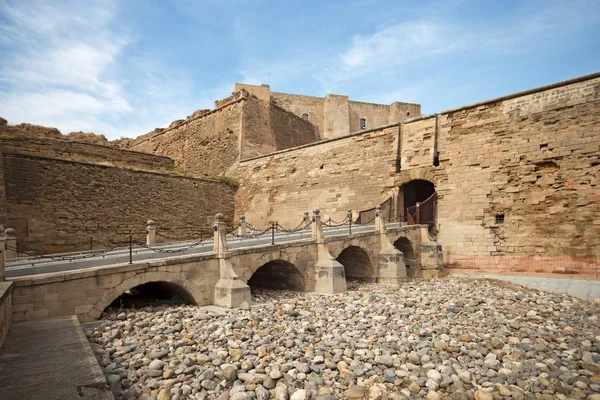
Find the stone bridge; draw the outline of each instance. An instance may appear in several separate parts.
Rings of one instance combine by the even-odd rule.
[[[238,307],[244,302],[251,303],[250,286],[257,286],[326,293],[340,293],[346,291],[346,279],[397,284],[405,281],[407,277],[436,278],[442,269],[442,248],[431,239],[426,226],[418,225],[387,228],[381,215],[376,216],[374,230],[328,237],[324,236],[319,210],[314,210],[312,220],[312,236],[307,239],[228,250],[222,215],[217,215],[214,226],[214,249],[210,253],[168,257],[162,259],[12,278],[14,285],[12,304],[14,321],[27,320],[76,314],[81,321],[95,320],[116,299],[127,291],[141,285],[156,283],[163,290],[168,290],[197,305],[216,305],[229,308]]]

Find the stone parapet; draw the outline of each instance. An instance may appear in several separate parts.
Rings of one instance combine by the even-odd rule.
[[[11,326],[13,318],[12,317],[13,311],[12,306],[12,302],[13,282],[0,282],[0,349]]]
[[[77,161],[95,164],[110,165],[138,169],[162,171],[171,171],[175,168],[174,160],[169,157],[135,151],[120,149],[115,147],[60,139],[20,136],[9,137],[0,135],[0,144],[5,154],[14,154]]]

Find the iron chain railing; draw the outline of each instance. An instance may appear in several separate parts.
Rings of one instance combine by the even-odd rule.
[[[201,238],[189,238],[183,239],[160,232],[154,232],[156,236],[181,242],[180,247],[174,244],[167,248],[165,242],[154,244],[147,244],[149,230],[143,238],[129,234],[126,241],[108,239],[108,242],[89,237],[89,244],[90,250],[66,253],[44,254],[40,251],[35,249],[25,249],[21,243],[15,248],[7,246],[8,250],[14,251],[17,255],[23,255],[27,257],[18,257],[20,261],[38,260],[69,261],[79,260],[102,256],[109,252],[120,249],[129,254],[129,263],[133,263],[135,249],[141,248],[158,253],[169,254],[183,253],[189,250],[212,241],[212,235],[203,235],[208,232],[203,228],[198,231]],[[272,245],[276,244],[276,233],[291,234],[308,230],[314,222],[307,214],[299,224],[292,228],[285,227],[276,221],[271,222],[265,229],[258,229],[250,223],[244,223],[248,233],[242,234],[238,233],[241,223],[236,227],[227,230],[227,235],[235,238],[246,239],[270,236]],[[351,209],[345,218],[339,222],[330,218],[322,225],[331,228],[339,228],[347,225],[351,235],[353,225],[365,225],[370,224],[374,221],[375,217],[367,221],[357,223],[353,221]],[[94,246],[103,246],[95,250]],[[190,243],[181,243],[185,241]]]

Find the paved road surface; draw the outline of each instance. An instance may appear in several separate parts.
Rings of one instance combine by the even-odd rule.
[[[0,398],[8,400],[76,400],[114,400],[113,395],[107,390],[106,381],[76,316],[69,316],[36,321],[17,322],[13,324],[0,352]]]
[[[77,257],[84,253],[66,253],[57,259],[47,258],[25,259],[21,261],[9,263],[6,268],[6,274],[7,278],[57,272],[118,264],[129,262],[129,249],[123,248],[100,254],[91,252],[91,257],[66,260],[62,257]],[[161,244],[154,246],[153,250],[137,246],[133,248],[132,257],[134,262],[139,261],[186,255],[209,253],[213,250],[213,240],[209,239],[192,248],[187,248],[194,242]],[[253,238],[245,238],[227,237],[228,249],[236,249],[268,245],[272,242],[271,233],[262,236]],[[275,234],[275,243],[278,244],[292,241],[307,240],[311,239],[311,229],[291,233],[284,233],[280,232]],[[348,225],[337,228],[324,228],[324,236],[344,236],[350,234]],[[352,233],[362,233],[374,230],[374,224],[369,225],[352,225]],[[391,228],[399,227],[399,223],[389,223],[386,227]],[[179,250],[183,251],[175,252],[161,252],[157,250]]]

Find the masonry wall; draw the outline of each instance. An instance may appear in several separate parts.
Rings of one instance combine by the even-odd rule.
[[[0,144],[6,153],[39,156],[94,163],[150,170],[172,171],[175,163],[170,158],[141,152],[124,150],[109,146],[50,138],[36,137],[28,137],[20,135],[10,136],[0,134]]]
[[[348,96],[328,94],[325,98],[324,109],[324,128],[322,134],[322,139],[327,139],[345,136],[350,133],[350,120],[348,100]]]
[[[270,220],[275,220],[288,228],[300,224],[304,212],[317,208],[322,209],[325,217],[331,216],[335,220],[343,220],[349,207],[357,211],[377,205],[394,187],[394,155],[398,130],[398,125],[340,139],[332,140],[247,161],[241,161],[235,173],[241,184],[236,196],[236,215],[246,214],[248,221],[257,226],[266,226]]]
[[[353,101],[349,101],[348,96],[328,95],[324,98],[272,92],[271,97],[271,102],[299,117],[303,114],[308,114],[310,122],[318,127],[320,139],[326,139],[344,136],[360,130],[360,119],[364,117],[368,129],[379,127],[413,118],[420,115],[420,105],[416,104],[395,102],[390,105],[369,103]]]
[[[348,102],[349,114],[349,132],[356,132],[360,131],[360,119],[364,117],[367,129],[388,125],[390,114],[390,106],[387,105],[350,101]]]
[[[401,185],[420,178],[433,182],[439,196],[437,218],[438,241],[443,247],[447,260],[459,255],[488,256],[503,255],[574,256],[597,256],[600,231],[600,76],[595,75],[444,112],[439,115],[417,117],[403,123],[242,162],[237,171],[241,185],[236,198],[236,215],[245,214],[251,223],[263,226],[272,219],[288,226],[297,225],[304,211],[319,207],[324,214],[338,220],[343,219],[348,208],[355,210],[368,209],[392,196],[397,198]],[[498,214],[504,214],[504,223],[495,223]],[[436,150],[439,155],[439,166],[434,166]]]
[[[276,105],[251,97],[244,102],[242,138],[240,145],[240,159],[244,159],[270,153],[278,150],[285,149],[309,143],[319,140],[318,130],[313,124],[300,118]]]
[[[440,116],[439,145],[440,166],[447,174],[447,182],[440,180],[439,223],[440,239],[447,253],[484,255],[505,254],[522,254],[546,256],[598,256],[598,238],[600,234],[600,78],[596,77],[516,97],[451,111]],[[504,223],[496,223],[497,214],[504,214]]]
[[[303,114],[308,114],[309,118],[308,119],[311,123],[318,127],[319,138],[323,138],[324,126],[324,98],[309,96],[304,96],[291,94],[272,92],[270,98],[272,103],[288,111],[301,118]]]
[[[275,143],[277,150],[287,149],[315,142],[320,139],[318,129],[311,123],[302,119],[287,111],[273,104],[269,104],[269,119],[271,127],[270,131]]]
[[[389,124],[400,122],[417,117],[421,115],[421,105],[419,104],[398,102],[395,102],[390,105],[390,113],[388,122]]]
[[[231,103],[207,113],[171,124],[169,128],[162,130],[155,130],[134,140],[130,148],[133,150],[167,156],[173,159],[176,167],[180,170],[207,177],[212,177],[226,173],[233,164],[237,161],[239,153],[239,138],[241,134],[243,109],[243,99],[240,97]]]
[[[215,213],[222,212],[230,222],[234,211],[234,189],[218,181],[143,171],[26,155],[3,153],[8,219],[7,225],[16,228],[19,246],[45,252],[71,251],[88,249],[90,236],[96,244],[114,244],[126,241],[131,230],[135,240],[143,241],[145,237],[145,223],[150,218],[160,223],[158,231],[176,238],[199,237],[199,227],[210,229]]]

